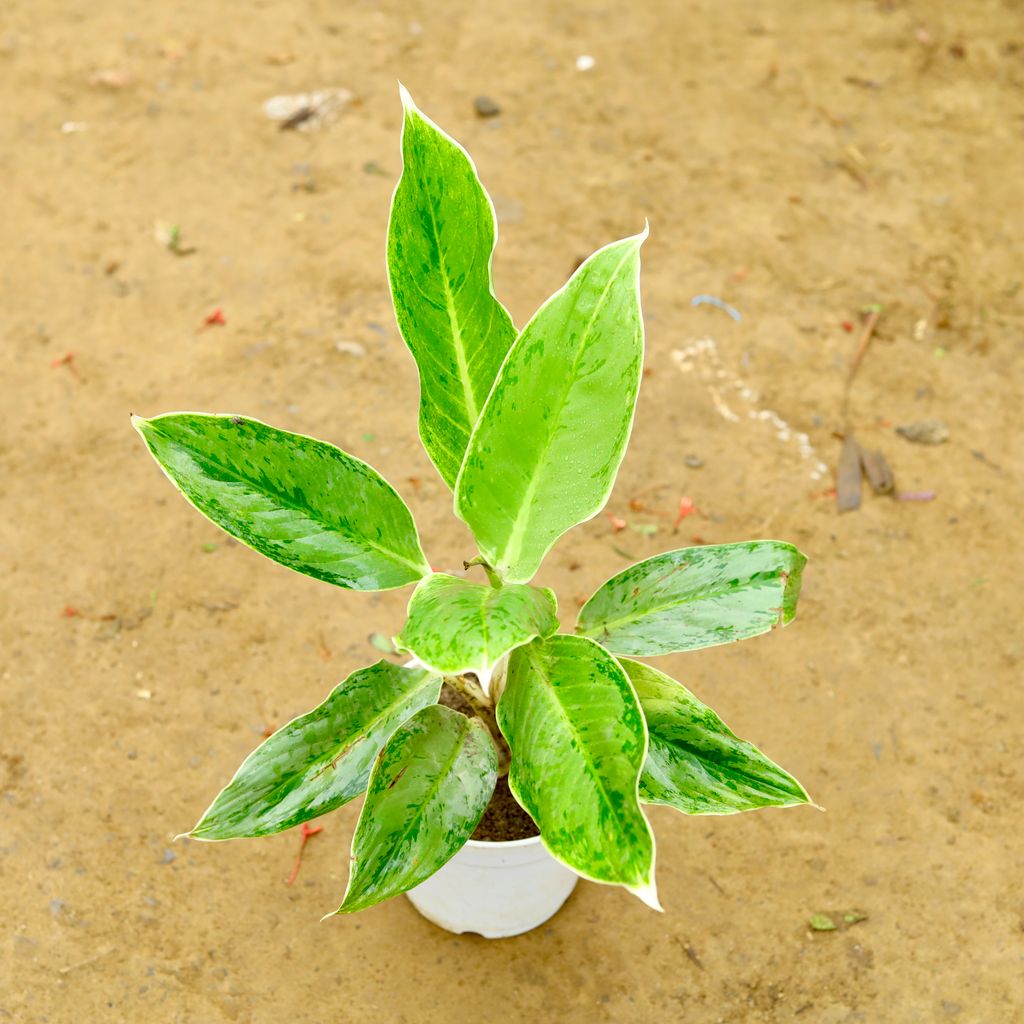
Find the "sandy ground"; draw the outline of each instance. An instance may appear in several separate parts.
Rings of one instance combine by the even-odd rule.
[[[15,0],[0,11],[1,372],[0,601],[0,1020],[302,1023],[374,1021],[1013,1022],[1024,1005],[1021,634],[1021,168],[1024,164],[1024,13],[1018,2],[531,3],[502,6],[313,0],[151,5],[129,0]],[[286,887],[299,836],[217,845],[173,843],[270,725],[311,707],[347,672],[377,657],[366,636],[399,628],[407,594],[352,595],[288,572],[230,543],[172,492],[129,427],[128,414],[185,409],[243,412],[333,441],[376,465],[411,501],[434,565],[452,569],[470,549],[444,489],[415,442],[417,375],[391,319],[382,255],[389,197],[398,173],[399,77],[424,109],[469,146],[502,216],[496,283],[519,325],[588,252],[651,221],[643,278],[649,345],[637,430],[609,509],[632,525],[616,535],[603,515],[558,545],[538,581],[558,588],[567,623],[577,601],[633,557],[689,543],[775,536],[795,541],[811,556],[798,622],[766,639],[659,661],[800,778],[824,807],[698,820],[655,809],[663,916],[623,892],[582,883],[562,914],[537,932],[498,944],[436,931],[401,898],[352,919],[317,920],[342,897],[354,807],[324,819],[293,888]],[[839,516],[830,493],[843,384],[865,304],[885,307],[853,391],[851,425],[889,456],[900,493],[936,492],[927,502],[867,496],[860,511]],[[260,111],[268,96],[336,84],[358,100],[321,133],[280,132]],[[949,424],[949,442],[929,448],[899,438],[893,427],[933,416]],[[867,919],[829,934],[809,930],[812,914],[855,910]],[[155,241],[155,221],[180,224],[182,256]],[[726,299],[743,319],[689,301],[702,292]],[[673,536],[670,522],[684,494],[698,509]],[[476,118],[475,94],[498,101],[500,117]],[[808,435],[810,456],[767,414]],[[197,329],[219,307],[227,324]]]

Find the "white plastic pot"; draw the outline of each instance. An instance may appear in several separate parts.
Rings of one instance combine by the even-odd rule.
[[[453,933],[474,932],[491,939],[515,936],[537,927],[549,919],[560,909],[575,887],[578,876],[553,858],[537,836],[525,839],[503,842],[470,841],[435,874],[407,894],[416,909],[431,922]]]

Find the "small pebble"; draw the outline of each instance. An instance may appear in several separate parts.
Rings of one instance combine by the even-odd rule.
[[[949,429],[943,421],[936,419],[918,421],[897,427],[895,432],[910,442],[921,444],[932,445],[942,444],[949,439]]]
[[[524,212],[524,207],[519,201],[496,194],[492,196],[492,201],[499,224],[517,223],[523,220]]]
[[[501,113],[501,108],[491,97],[484,95],[479,95],[474,98],[473,102],[476,115],[482,118],[489,118],[497,116]]]
[[[575,64],[577,70],[581,72],[589,71],[595,67],[596,61],[594,57],[590,55],[585,54],[578,57]]]
[[[176,860],[176,853],[169,849],[165,849],[161,859],[161,863],[168,864]]]
[[[704,467],[704,460],[695,454],[690,454],[685,457],[684,461],[686,466],[693,469],[699,469]]]
[[[366,349],[362,344],[352,341],[340,341],[336,343],[336,350],[341,353],[362,357],[366,355]]]

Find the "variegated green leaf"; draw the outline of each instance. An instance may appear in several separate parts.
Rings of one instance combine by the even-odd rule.
[[[471,528],[482,554],[507,582],[528,582],[553,544],[565,531],[595,515],[607,501],[631,431],[643,357],[643,328],[639,300],[639,249],[648,232],[611,244],[591,256],[562,288],[541,307],[511,348],[471,438],[455,490],[456,512]]]
[[[411,514],[397,492],[370,466],[328,443],[274,428],[256,420],[230,415],[172,413],[148,419],[133,416],[133,423],[168,478],[198,511],[246,545],[295,571],[352,590],[386,590],[406,585],[429,573]]]
[[[285,725],[250,754],[227,787],[220,793],[189,835],[199,839],[216,840],[273,834],[330,811],[350,801],[365,790],[375,756],[395,729],[422,709],[437,702],[442,682],[439,676],[426,670],[400,667],[383,661],[355,672],[338,685],[320,706]]]
[[[419,582],[410,602],[406,625],[395,639],[396,645],[412,654],[423,664],[445,675],[473,672],[485,680],[489,679],[493,666],[508,652],[538,636],[549,636],[558,629],[555,594],[549,589],[512,584],[497,588],[442,574],[435,574]]]
[[[603,584],[580,610],[576,632],[594,639],[616,654],[650,656],[702,648],[752,637],[787,623],[794,618],[806,557],[791,545],[776,540],[688,548],[663,553],[629,567]]]
[[[493,208],[467,152],[418,110],[406,90],[401,89],[404,111],[402,140],[403,172],[393,197],[388,236],[388,264],[393,302],[399,328],[419,367],[421,392],[419,426],[424,447],[445,482],[453,488],[472,431],[503,359],[517,334],[509,316],[492,291],[491,260],[497,234]]]
[[[515,797],[539,825],[545,845],[555,857],[586,878],[610,884],[622,884],[650,905],[658,909],[654,875],[654,838],[638,800],[638,779],[646,754],[647,738],[643,717],[630,682],[616,660],[593,641],[579,637],[558,635],[517,648],[510,656],[506,682],[497,709],[499,724],[513,754],[508,782]]]
[[[441,705],[425,708],[396,731],[381,752],[374,768],[352,843],[352,858],[348,888],[337,914],[355,912],[412,889],[442,867],[468,841],[493,795],[497,770],[497,758],[494,742],[480,719],[470,719]]]
[[[734,736],[718,715],[676,681],[646,664],[622,658],[619,662],[627,672],[639,698],[649,731],[648,753],[640,781],[640,797],[644,802],[671,806],[687,814],[723,815],[772,806],[791,806],[811,802],[799,782],[759,751],[755,746]]]

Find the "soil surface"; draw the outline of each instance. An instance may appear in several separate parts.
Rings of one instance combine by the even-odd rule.
[[[507,777],[501,776],[497,780],[493,796],[471,838],[475,840],[497,842],[516,840],[531,837],[540,833],[531,817],[515,800],[508,785]],[[475,712],[470,701],[446,683],[442,689],[439,702],[470,717],[475,717]]]
[[[525,839],[539,834],[539,830],[529,815],[517,802],[510,791],[507,776],[498,778],[492,799],[472,836],[474,840],[497,842]]]
[[[0,167],[3,171],[0,480],[0,905],[0,1022],[505,1022],[1009,1022],[1024,1006],[1021,627],[1022,404],[1021,173],[1024,162],[1024,10],[1018,2],[528,3],[509,5],[297,0],[162,6],[111,0],[13,0],[0,13]],[[519,325],[563,282],[580,257],[651,222],[642,271],[648,354],[634,437],[608,510],[556,546],[537,582],[556,588],[567,629],[581,600],[631,560],[682,545],[770,536],[794,541],[810,556],[797,622],[762,639],[658,661],[797,777],[828,812],[808,808],[696,819],[653,807],[662,915],[625,892],[582,882],[560,915],[533,933],[499,943],[442,933],[399,898],[355,917],[318,920],[342,899],[357,804],[319,820],[294,885],[286,886],[301,836],[219,844],[177,841],[267,730],[312,707],[349,671],[380,656],[366,638],[399,630],[409,592],[353,595],[289,572],[230,542],[172,491],[129,426],[128,416],[180,409],[239,412],[332,441],[377,466],[411,503],[433,565],[453,571],[473,550],[416,438],[417,374],[392,321],[382,252],[390,196],[399,171],[399,77],[429,114],[470,147],[502,218],[495,283]],[[893,466],[896,489],[840,516],[832,494],[843,388],[867,306],[884,306],[851,392],[849,427]],[[356,95],[322,131],[282,130],[261,109],[269,97],[329,87]],[[913,443],[894,429],[937,418],[949,428],[942,444]],[[500,106],[497,117],[475,113],[478,94]]]

